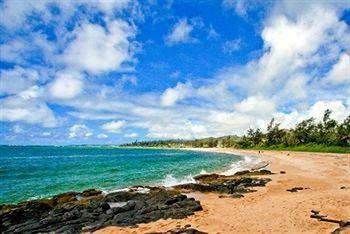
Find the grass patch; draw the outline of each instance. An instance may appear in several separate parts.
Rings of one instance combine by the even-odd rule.
[[[308,145],[288,146],[280,145],[265,147],[252,147],[247,149],[262,150],[268,150],[287,151],[295,151],[314,152],[334,153],[350,153],[350,147],[332,146],[321,145],[311,144],[306,144]]]

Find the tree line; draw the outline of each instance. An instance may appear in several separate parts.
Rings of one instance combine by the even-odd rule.
[[[233,135],[229,135],[231,136],[215,137],[217,138],[213,137],[198,139],[190,140],[183,140],[179,139],[173,140],[166,140],[144,141],[136,141],[134,142],[121,145],[121,146],[142,147],[164,147],[177,148],[181,147],[192,148],[201,148],[224,147],[228,148],[231,147],[235,147],[240,139],[240,137]]]
[[[313,144],[317,145],[332,146],[349,147],[350,143],[350,115],[343,122],[339,123],[330,117],[332,112],[329,110],[325,110],[322,121],[316,122],[315,118],[309,118],[297,124],[294,128],[288,129],[284,129],[280,128],[280,123],[277,123],[273,117],[267,127],[267,132],[263,133],[259,128],[255,129],[250,128],[247,132],[237,144],[242,148],[263,147],[278,146],[282,146],[286,147]]]
[[[281,148],[279,149],[298,147],[303,150],[307,150],[311,149],[311,146],[318,146],[318,149],[312,150],[310,151],[320,151],[347,152],[349,151],[350,143],[350,116],[340,123],[330,117],[332,112],[329,110],[325,110],[322,121],[316,122],[315,118],[309,118],[298,123],[294,128],[288,129],[281,128],[280,123],[276,122],[274,118],[269,122],[266,133],[258,128],[255,129],[249,128],[246,134],[241,137],[234,135],[219,137],[212,137],[200,139],[188,140],[177,139],[175,140],[138,141],[121,145],[121,146],[144,147],[168,147],[172,148],[191,147],[221,147],[228,148],[232,147],[237,148]],[[338,151],[340,147],[347,150]],[[338,149],[330,149],[330,147],[338,147]],[[300,148],[302,146],[306,146],[304,148]]]

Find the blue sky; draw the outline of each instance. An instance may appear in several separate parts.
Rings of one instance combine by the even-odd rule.
[[[138,140],[179,138],[186,139],[233,134],[241,135],[250,127],[265,128],[267,122],[273,117],[282,123],[282,127],[292,127],[300,120],[312,116],[320,119],[324,110],[330,108],[333,112],[333,118],[341,121],[350,114],[350,1],[245,1],[241,0],[205,1],[139,1],[133,0],[105,1],[38,1],[0,0],[0,129],[0,144],[116,144]]]

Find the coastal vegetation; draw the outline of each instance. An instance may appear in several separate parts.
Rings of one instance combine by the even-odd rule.
[[[273,117],[270,121],[265,132],[258,128],[249,128],[246,134],[241,137],[234,135],[220,137],[216,138],[212,137],[200,139],[188,140],[165,140],[136,142],[122,145],[123,146],[146,147],[194,147],[213,147],[234,148],[268,150],[281,150],[302,151],[323,152],[346,153],[350,153],[350,115],[344,121],[339,123],[335,120],[331,118],[331,110],[325,110],[322,121],[316,122],[315,118],[311,117],[300,122],[293,128],[287,129],[281,128],[281,123],[276,122]]]

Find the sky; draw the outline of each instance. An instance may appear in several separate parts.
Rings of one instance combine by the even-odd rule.
[[[40,145],[95,144],[117,144],[139,140],[176,139],[188,139],[236,134],[243,135],[249,127],[264,129],[273,116],[284,128],[294,127],[297,122],[310,117],[320,120],[325,109],[332,109],[332,118],[343,121],[350,113],[350,1],[313,1],[213,0],[203,1],[138,0],[40,1],[0,0],[0,144],[36,144]]]

